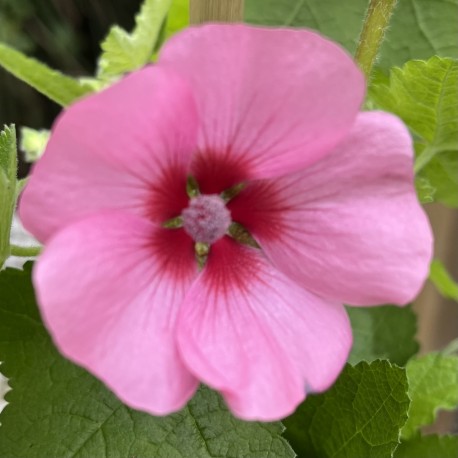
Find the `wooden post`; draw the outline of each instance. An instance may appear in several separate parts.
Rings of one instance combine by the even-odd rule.
[[[458,306],[453,300],[444,299],[433,285],[428,281],[423,291],[414,304],[414,308],[418,315],[418,332],[417,336],[421,347],[421,354],[439,350],[446,346],[453,340],[458,338]],[[458,231],[458,212],[454,209],[447,208],[439,204],[427,204],[425,208],[430,219],[436,239],[435,244],[435,256],[442,261],[452,276],[458,279],[458,246],[456,242],[456,235]],[[443,434],[452,431],[458,420],[456,412],[441,411],[439,414],[437,423],[426,428],[428,434],[437,433]]]
[[[244,4],[244,0],[190,0],[190,24],[200,24],[206,22],[243,22]]]

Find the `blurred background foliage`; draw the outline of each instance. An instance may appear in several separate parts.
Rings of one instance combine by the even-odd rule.
[[[142,0],[0,0],[0,40],[70,75],[81,76],[94,74],[96,61],[100,53],[100,41],[104,38],[112,24],[116,23],[129,30],[133,27],[135,14],[139,9]],[[35,128],[48,128],[59,111],[60,107],[4,71],[0,71],[0,125],[14,123],[20,126],[27,126]]]

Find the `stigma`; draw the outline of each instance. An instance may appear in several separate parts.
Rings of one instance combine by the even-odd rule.
[[[183,223],[184,230],[193,238],[195,242],[207,244],[212,244],[223,237],[227,232],[231,224],[231,215],[224,200],[219,195],[213,194],[203,194],[190,199],[188,207],[183,210],[181,215]]]

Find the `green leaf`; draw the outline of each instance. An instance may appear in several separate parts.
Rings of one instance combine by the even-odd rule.
[[[0,43],[0,65],[16,77],[36,89],[36,90],[62,106],[67,106],[79,98],[93,91],[89,86],[80,83],[76,80],[48,67],[44,64],[34,59],[27,56],[3,43]]]
[[[387,361],[378,360],[371,363],[362,362],[354,367],[347,365],[340,377],[331,389],[321,395],[311,395],[298,409],[295,413],[284,421],[286,430],[284,434],[300,458],[325,458],[329,457],[348,458],[362,457],[383,458],[391,456],[399,441],[399,431],[406,421],[409,403],[407,378],[404,369],[392,365]]]
[[[408,439],[412,437],[416,434],[419,427],[433,423],[436,417],[436,413],[439,408],[450,410],[455,409],[458,405],[458,357],[454,355],[446,355],[439,353],[432,353],[424,356],[411,359],[406,366],[407,375],[409,383],[409,395],[411,399],[411,403],[409,411],[409,417],[401,433],[403,439]]]
[[[424,204],[434,202],[436,190],[430,183],[426,178],[416,176],[415,181],[415,185],[418,198],[420,202]]]
[[[5,397],[9,403],[0,415],[0,456],[9,458],[78,457],[102,458],[115,457],[163,458],[258,457],[292,458],[295,454],[281,435],[284,428],[281,423],[269,423],[243,422],[234,418],[228,411],[219,395],[203,387],[182,411],[166,417],[155,417],[127,408],[96,379],[58,354],[42,324],[35,301],[31,279],[31,264],[27,264],[24,271],[10,269],[0,272],[0,361],[4,361],[1,368],[12,389]]]
[[[14,124],[9,126],[4,126],[4,129],[0,131],[0,171],[6,178],[11,181],[15,181],[16,177],[17,167],[16,142],[16,137],[15,128]]]
[[[41,157],[44,151],[48,141],[50,133],[48,130],[37,130],[26,127],[21,127],[21,134],[20,149],[24,152],[25,156],[25,160],[28,162],[34,162]]]
[[[303,0],[245,0],[245,20],[250,23],[273,26],[308,27],[319,31],[328,37],[340,43],[351,52],[355,51],[358,38],[367,5],[367,0],[353,0],[349,2],[343,2],[339,0]]]
[[[10,234],[13,215],[16,203],[17,160],[16,134],[14,125],[4,126],[4,130],[0,131],[0,269],[10,254]]]
[[[410,61],[401,68],[392,68],[389,85],[380,84],[372,87],[370,97],[382,109],[393,112],[403,120],[414,134],[417,157],[415,168],[419,178],[425,178],[429,184],[436,189],[434,196],[436,200],[451,206],[458,206],[458,61],[446,58],[433,57],[427,61]]]
[[[386,38],[382,46],[378,65],[386,71],[395,66],[399,66],[412,59],[427,59],[434,55],[446,57],[458,58],[458,43],[456,39],[458,32],[458,22],[456,18],[458,6],[458,0],[414,0],[404,1],[400,0],[397,4]]]
[[[181,30],[189,26],[190,21],[189,16],[190,16],[189,7],[189,0],[172,0],[171,8],[170,9],[165,22],[165,27],[162,31],[162,36],[155,47],[155,52],[152,58],[152,62],[157,60],[162,43]]]
[[[393,363],[401,366],[405,365],[409,358],[418,351],[419,346],[415,339],[417,328],[417,322],[415,314],[410,306],[403,308],[392,306],[382,306],[369,308],[347,307],[352,326],[354,339],[352,351],[349,358],[349,363],[355,364],[362,360],[370,362],[379,359],[388,359]]]
[[[382,46],[378,66],[386,72],[393,66],[399,66],[411,59],[426,59],[433,55],[458,58],[458,22],[456,16],[458,0],[402,0],[397,3],[385,40]],[[301,27],[307,27],[318,30],[325,35],[340,43],[352,53],[355,52],[365,13],[369,0],[354,0],[350,1],[330,0],[246,0],[245,17],[246,21],[256,24]]]
[[[426,436],[419,436],[407,441],[402,441],[396,450],[393,458],[458,458],[458,436],[446,436],[428,435]]]
[[[172,5],[169,12],[167,19],[166,29],[165,36],[166,39],[188,26],[189,26],[189,0],[172,0]]]
[[[149,62],[153,54],[161,29],[171,5],[172,0],[145,0],[138,15],[136,17],[136,26],[132,33],[127,32],[118,26],[113,26],[110,30],[107,36],[101,45],[103,52],[99,60],[98,76],[103,79],[109,79],[137,69]]]
[[[429,278],[444,297],[453,299],[458,302],[458,284],[450,275],[447,271],[444,265],[438,259],[434,259],[431,264],[430,269],[430,273]]]

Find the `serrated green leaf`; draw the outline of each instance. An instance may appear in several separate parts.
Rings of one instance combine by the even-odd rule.
[[[387,361],[378,361],[370,363],[362,362],[353,367],[348,364],[332,388],[323,394],[310,396],[298,409],[295,413],[284,421],[286,428],[285,435],[300,458],[326,458],[330,457],[347,458],[363,457],[380,458],[390,457],[399,442],[399,431],[406,421],[409,403],[407,378],[404,369],[392,365]]]
[[[20,52],[3,43],[0,43],[0,66],[41,93],[62,106],[66,106],[92,91],[90,87],[80,83],[76,80],[48,67],[44,64],[32,58],[26,56]]]
[[[155,48],[155,52],[151,60],[156,61],[163,42],[175,34],[189,25],[190,21],[189,16],[190,16],[189,7],[189,0],[173,0],[165,22],[165,26],[162,31],[162,35],[156,44]]]
[[[402,68],[392,68],[388,84],[376,85],[373,92],[373,98],[379,106],[388,108],[402,118],[415,134],[427,145],[431,145],[438,149],[445,145],[451,145],[454,149],[458,144],[458,126],[458,110],[456,104],[458,89],[455,84],[458,80],[458,61],[451,59],[434,56],[427,61],[416,60],[407,62]]]
[[[420,427],[434,422],[437,410],[442,409],[452,410],[458,406],[458,357],[454,355],[444,355],[440,353],[433,353],[411,359],[406,366],[407,375],[409,383],[409,395],[411,399],[411,403],[409,411],[409,417],[401,432],[402,439],[408,439],[414,436]]]
[[[458,61],[446,58],[433,57],[427,61],[410,61],[401,68],[394,68],[391,72],[389,85],[374,85],[371,89],[370,98],[382,109],[393,112],[403,120],[414,134],[417,157],[415,167],[418,177],[423,178],[435,189],[435,199],[447,205],[458,206]]]
[[[16,148],[16,139],[15,128],[14,124],[9,126],[4,126],[3,130],[0,131],[0,171],[10,180],[16,177],[17,166],[16,153],[15,146]]]
[[[110,30],[107,36],[101,45],[103,52],[99,60],[98,76],[103,79],[109,79],[140,68],[150,61],[154,51],[161,29],[171,5],[172,0],[144,0],[140,11],[135,20],[136,25],[132,33],[127,32],[118,26],[113,26]]]
[[[426,178],[417,176],[415,179],[415,185],[418,198],[421,203],[429,203],[434,202],[436,190]]]
[[[353,333],[353,346],[348,363],[355,364],[361,361],[373,361],[377,359],[387,359],[392,363],[402,366],[418,351],[419,346],[415,338],[417,327],[417,320],[415,314],[410,306],[403,308],[392,306],[382,306],[369,308],[347,307],[351,322]]]
[[[458,204],[458,149],[454,149],[449,151],[444,150],[426,149],[422,150],[417,144],[415,149],[421,154],[423,151],[426,155],[422,157],[418,156],[418,162],[422,159],[428,158],[427,166],[418,172],[418,176],[426,177],[435,190],[434,195],[434,201],[440,202],[447,206],[457,208]],[[449,146],[455,148],[457,146]]]
[[[402,441],[396,450],[393,458],[458,458],[458,436],[448,436],[428,435],[426,436],[419,436],[407,441]]]
[[[41,157],[44,151],[48,141],[50,133],[48,130],[37,130],[26,127],[21,127],[21,135],[20,148],[24,153],[26,162],[34,162]]]
[[[16,203],[17,160],[16,134],[14,125],[9,125],[0,131],[0,269],[10,254],[10,234],[14,210]]]
[[[457,16],[458,0],[402,0],[398,2],[383,44],[377,65],[386,72],[393,66],[399,66],[411,59],[426,59],[433,55],[437,55],[458,58],[458,25]],[[280,26],[309,27],[317,30],[341,44],[353,54],[356,49],[357,43],[366,9],[369,0],[354,0],[350,1],[334,0],[246,0],[245,19],[251,23]]]
[[[430,269],[430,273],[429,278],[443,296],[458,301],[458,284],[450,275],[447,271],[444,265],[438,259],[434,259],[431,264]]]
[[[132,457],[151,458],[214,458],[266,457],[292,458],[295,454],[281,435],[284,429],[281,423],[269,423],[243,422],[234,418],[228,411],[219,395],[203,387],[181,412],[165,417],[155,417],[127,408],[97,380],[82,369],[72,364],[59,355],[42,324],[35,301],[31,279],[31,264],[27,264],[24,271],[10,269],[0,272],[0,356],[2,373],[9,378],[12,390],[5,396],[9,403],[0,415],[0,456],[11,458],[75,457],[84,458]]]

